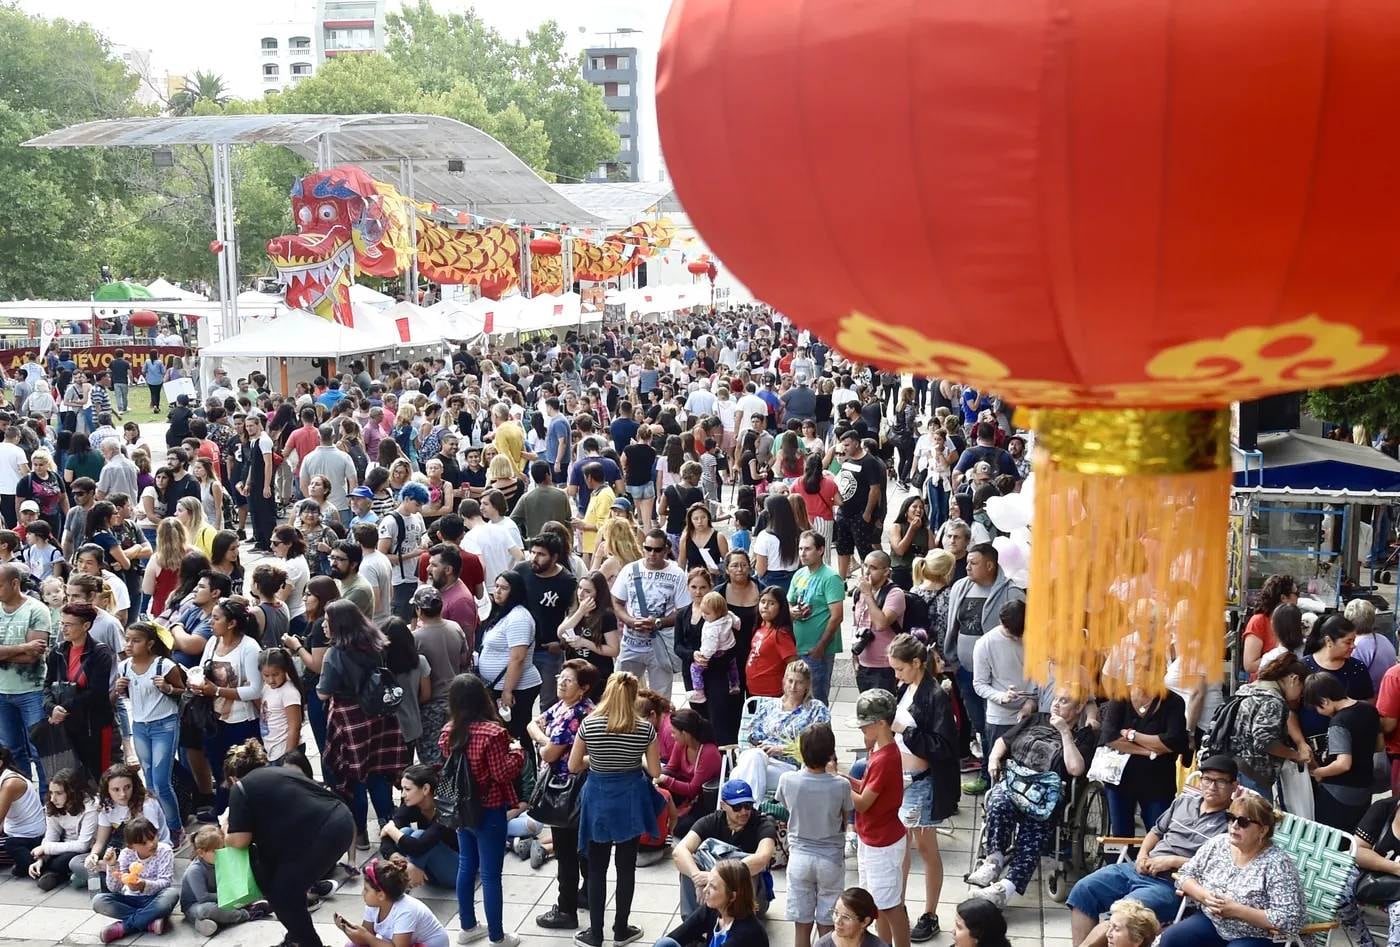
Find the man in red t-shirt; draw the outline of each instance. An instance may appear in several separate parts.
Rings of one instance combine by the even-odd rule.
[[[296,458],[293,466],[294,484],[299,473],[302,461],[321,444],[316,410],[311,407],[301,409],[300,416],[303,425],[291,433],[287,438],[284,454],[289,457],[295,452]]]
[[[857,701],[854,725],[860,729],[870,755],[863,779],[847,776],[852,785],[856,830],[859,841],[857,853],[859,884],[871,894],[879,911],[876,929],[881,940],[896,947],[910,947],[910,930],[908,917],[904,907],[905,867],[907,831],[898,814],[903,800],[904,779],[900,752],[894,741],[893,725],[897,707],[895,696],[883,688],[862,691]]]
[[[1396,726],[1400,719],[1400,665],[1396,665],[1387,670],[1382,679],[1376,703],[1376,709],[1381,718],[1381,727],[1385,737],[1385,748],[1390,761],[1390,781],[1393,793],[1400,797],[1400,726]]]

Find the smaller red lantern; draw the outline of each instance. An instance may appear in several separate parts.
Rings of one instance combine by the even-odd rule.
[[[687,265],[688,272],[695,276],[706,275],[709,271],[711,264],[702,259],[698,259],[689,262]]]
[[[222,241],[218,240],[214,240],[209,243],[209,252],[216,255],[222,252],[224,245]]]
[[[136,328],[153,328],[157,326],[159,322],[159,317],[154,311],[146,310],[136,310],[131,313],[128,320],[131,327]]]
[[[560,240],[554,237],[545,236],[532,239],[529,244],[531,254],[538,256],[552,256],[561,254],[562,246]]]
[[[707,269],[706,274],[712,283],[713,283],[717,275],[717,265],[712,261],[707,262]]]

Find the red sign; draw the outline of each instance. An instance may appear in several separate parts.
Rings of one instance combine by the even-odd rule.
[[[81,348],[55,350],[60,358],[69,357],[75,362],[79,371],[89,372],[109,367],[117,351],[124,350],[127,360],[131,363],[133,376],[138,375],[152,351],[164,360],[171,356],[184,356],[187,349],[177,346],[133,346],[90,346]],[[38,346],[29,346],[0,348],[0,363],[6,371],[13,371],[24,363],[27,355],[38,356]]]
[[[396,317],[396,325],[401,343],[408,344],[410,341],[410,328],[408,316]]]
[[[494,310],[490,310],[485,313],[483,331],[488,334],[494,332]]]
[[[563,315],[564,307],[562,304],[555,304],[553,307],[553,316],[559,316]]]

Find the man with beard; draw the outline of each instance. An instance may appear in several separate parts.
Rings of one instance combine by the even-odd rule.
[[[461,577],[463,561],[462,550],[452,542],[442,542],[432,547],[428,567],[428,577],[433,587],[439,591],[441,600],[441,618],[454,622],[462,629],[468,643],[468,651],[472,650],[479,621],[479,613],[475,599]]]
[[[341,596],[356,605],[367,619],[373,619],[375,604],[374,590],[368,581],[359,574],[363,556],[363,551],[357,542],[346,540],[334,544],[329,555],[329,563],[331,576],[336,579],[340,587]]]
[[[529,558],[515,569],[524,579],[526,591],[526,607],[535,621],[536,639],[533,662],[542,679],[540,706],[547,709],[557,702],[555,683],[564,659],[563,647],[558,638],[558,628],[573,605],[577,578],[559,563],[566,553],[560,538],[552,532],[545,532],[528,540]]]

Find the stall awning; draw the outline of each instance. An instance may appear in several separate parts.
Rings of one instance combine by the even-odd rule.
[[[1292,432],[1265,434],[1259,438],[1257,448],[1263,455],[1262,484],[1257,466],[1246,475],[1244,459],[1237,454],[1234,459],[1235,483],[1242,486],[1247,482],[1267,488],[1292,488],[1297,490],[1400,491],[1400,463],[1374,448]]]

